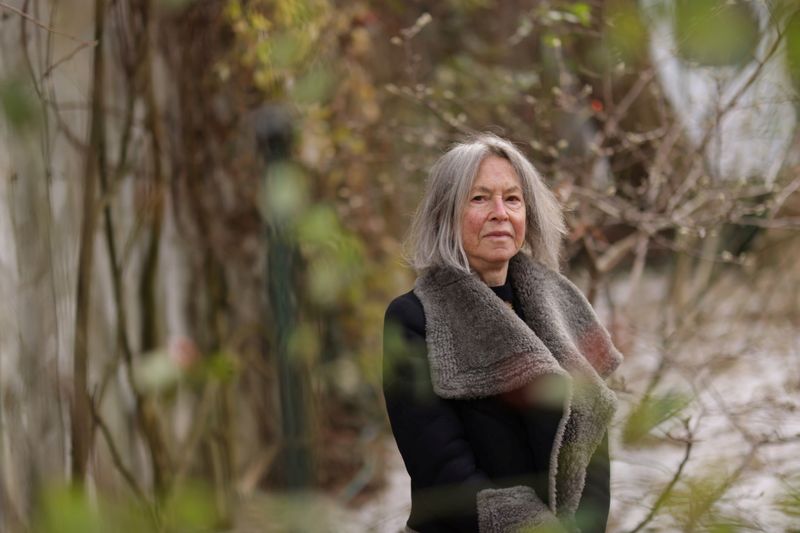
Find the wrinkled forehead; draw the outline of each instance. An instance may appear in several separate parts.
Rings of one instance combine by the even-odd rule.
[[[516,189],[524,193],[524,185],[523,180],[513,163],[509,158],[502,155],[497,155],[490,153],[480,161],[469,186],[469,190],[493,188],[502,187],[503,190],[509,190]]]

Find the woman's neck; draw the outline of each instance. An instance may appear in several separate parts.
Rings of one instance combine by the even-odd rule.
[[[498,268],[486,268],[479,270],[475,269],[481,280],[489,286],[492,287],[501,286],[505,284],[507,278],[508,266],[508,262]]]

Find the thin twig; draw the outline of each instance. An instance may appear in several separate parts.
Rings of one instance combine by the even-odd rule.
[[[94,401],[90,402],[92,415],[97,426],[101,431],[111,454],[115,466],[131,489],[142,504],[150,508],[150,504],[141,488],[130,470],[125,466],[120,453],[111,435],[109,428],[99,413]]]
[[[640,282],[643,275],[649,244],[649,236],[643,232],[638,232],[638,239],[635,247],[634,258],[634,263],[629,276],[629,288],[626,300],[625,308],[626,314],[631,315],[630,311],[632,308],[634,300],[639,293],[638,288]]]
[[[208,425],[213,401],[216,396],[217,390],[217,386],[210,382],[205,384],[200,401],[200,404],[195,412],[194,422],[187,435],[179,447],[182,451],[177,460],[172,479],[170,480],[171,486],[178,486],[185,476],[191,463],[195,450],[200,442]]]
[[[777,36],[762,60],[759,60],[754,70],[746,81],[722,107],[718,109],[714,123],[709,125],[694,152],[696,154],[702,155],[705,151],[714,134],[719,132],[719,127],[723,117],[738,106],[740,99],[759,77],[761,73],[774,54],[778,51],[781,43],[785,36],[786,30],[782,31],[778,28],[777,32]],[[681,193],[672,195],[671,202],[673,206],[682,200],[685,190]]]
[[[689,459],[693,445],[693,439],[690,431],[686,441],[686,445],[683,458],[676,471],[670,481],[665,487],[650,510],[647,516],[628,533],[636,533],[651,522],[672,492],[677,482],[678,482]],[[688,429],[688,424],[685,420],[684,423]]]
[[[97,40],[91,41],[87,41],[48,26],[25,12],[4,2],[0,1],[0,7],[8,10],[28,20],[40,28],[51,33],[62,36],[82,44],[84,46],[96,46],[99,42]]]
[[[400,89],[391,88],[387,91],[405,98],[414,103],[420,105],[429,111],[437,118],[450,127],[463,134],[475,133],[472,129],[462,124],[454,117],[449,116],[448,113],[441,111],[438,106],[423,95],[415,94],[408,86]]]
[[[607,139],[616,133],[620,121],[645,88],[652,82],[655,77],[655,69],[649,68],[642,72],[637,80],[622,99],[615,107],[612,114],[605,123],[603,129],[597,133],[593,142],[600,147],[603,139]]]
[[[73,353],[72,456],[72,474],[77,481],[84,481],[87,463],[92,443],[91,434],[91,402],[87,388],[89,360],[89,309],[93,263],[94,239],[97,227],[96,200],[97,175],[105,165],[105,118],[102,112],[105,91],[104,80],[105,64],[102,45],[94,48],[94,63],[92,73],[92,108],[90,116],[90,145],[92,150],[85,154],[84,163],[82,205],[84,216],[80,224],[79,245],[75,302]],[[105,15],[105,0],[95,0],[94,11],[95,36],[99,39],[103,35]]]
[[[776,195],[773,207],[770,211],[770,218],[773,218],[778,212],[789,197],[800,188],[800,176],[791,181],[781,192]]]
[[[705,498],[698,510],[693,513],[694,515],[686,526],[685,531],[694,531],[697,524],[709,510],[712,506],[733,484],[750,464],[754,458],[760,446],[760,443],[754,443],[747,454],[734,472],[723,481],[709,496]]]
[[[41,76],[41,80],[47,77],[57,68],[71,59],[80,51],[92,45],[89,43],[80,43],[77,47],[60,59],[54,63],[50,64]]]

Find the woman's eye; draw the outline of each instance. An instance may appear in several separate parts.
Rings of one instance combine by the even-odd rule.
[[[520,198],[517,196],[511,196],[506,199],[507,202],[516,203],[517,203],[521,202],[521,198]]]
[[[481,201],[485,200],[486,197],[483,195],[477,195],[472,197],[472,201]]]

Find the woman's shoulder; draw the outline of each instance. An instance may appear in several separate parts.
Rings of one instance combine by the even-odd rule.
[[[424,310],[421,302],[412,290],[399,296],[392,300],[387,309],[385,315],[385,323],[393,322],[398,324],[417,333],[424,335],[425,329],[425,319]]]

